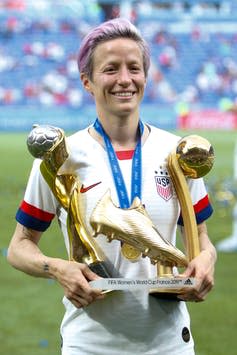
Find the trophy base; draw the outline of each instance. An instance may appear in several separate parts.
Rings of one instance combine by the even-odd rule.
[[[172,289],[174,290],[168,289],[152,289],[149,291],[149,295],[155,298],[165,300],[176,301],[180,301],[182,300],[178,298],[179,293],[180,295],[180,290],[178,289]]]
[[[138,279],[118,278],[104,278],[92,281],[89,282],[93,288],[99,288],[103,290],[136,290],[138,289],[146,291],[152,296],[162,299],[166,299],[180,301],[177,296],[186,288],[194,287],[195,283],[195,279],[191,278],[163,278],[165,277],[157,278],[158,277],[151,279],[147,278],[143,279],[139,278]]]
[[[106,267],[105,262],[101,261],[97,261],[99,262],[95,262],[91,263],[88,265],[91,270],[99,276],[103,278],[110,278],[111,276],[108,271]]]

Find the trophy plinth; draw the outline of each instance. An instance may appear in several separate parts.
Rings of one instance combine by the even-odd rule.
[[[94,238],[91,237],[86,228],[83,220],[81,216],[80,182],[78,176],[71,174],[59,174],[59,169],[63,164],[69,155],[66,144],[65,135],[62,129],[51,126],[34,126],[33,130],[29,133],[27,140],[28,151],[36,158],[42,159],[40,166],[41,173],[59,203],[67,212],[67,230],[69,238],[69,259],[75,261],[85,263],[96,273],[100,276],[105,278],[110,276],[106,266],[105,257],[102,251],[97,244]]]

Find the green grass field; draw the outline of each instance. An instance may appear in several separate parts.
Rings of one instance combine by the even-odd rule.
[[[26,148],[26,134],[8,134],[0,133],[1,171],[0,177],[1,189],[0,219],[1,223],[0,260],[1,271],[0,276],[0,313],[1,317],[0,334],[0,353],[11,355],[55,355],[60,354],[60,344],[59,327],[64,311],[61,301],[62,291],[58,284],[52,281],[30,277],[14,269],[7,264],[6,257],[7,247],[15,226],[15,213],[22,198],[30,168],[32,163],[32,159]],[[196,343],[196,355],[236,355],[237,304],[236,300],[237,292],[237,284],[235,280],[235,268],[237,268],[237,253],[225,254],[219,252],[216,270],[216,282],[215,287],[205,302],[201,303],[190,303],[188,306],[190,310],[192,321],[192,330]],[[215,148],[216,159],[214,167],[206,178],[208,184],[217,179],[232,178],[233,174],[233,152],[236,136],[236,132],[196,132],[209,139]],[[215,212],[208,223],[209,235],[214,243],[232,234],[232,207],[225,208],[216,203],[213,195],[213,201]],[[42,249],[49,255],[66,258],[62,237],[55,222],[49,232],[45,233],[41,245]],[[178,132],[183,136],[190,132]]]

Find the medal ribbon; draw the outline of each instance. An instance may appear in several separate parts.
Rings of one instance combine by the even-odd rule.
[[[121,208],[129,208],[133,200],[137,195],[141,200],[141,190],[142,170],[141,147],[141,137],[144,130],[144,124],[139,120],[139,135],[137,144],[134,153],[132,163],[131,189],[131,200],[129,201],[128,193],[126,187],[122,173],[119,164],[117,157],[109,137],[104,130],[100,122],[97,118],[93,126],[98,133],[103,137],[105,144],[111,168],[119,202]]]

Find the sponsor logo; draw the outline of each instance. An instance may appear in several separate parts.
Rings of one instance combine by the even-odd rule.
[[[96,186],[101,183],[101,182],[101,181],[88,186],[84,186],[84,185],[83,183],[80,189],[80,193],[84,193],[88,191]]]
[[[184,285],[193,285],[193,282],[188,278],[184,283]]]

